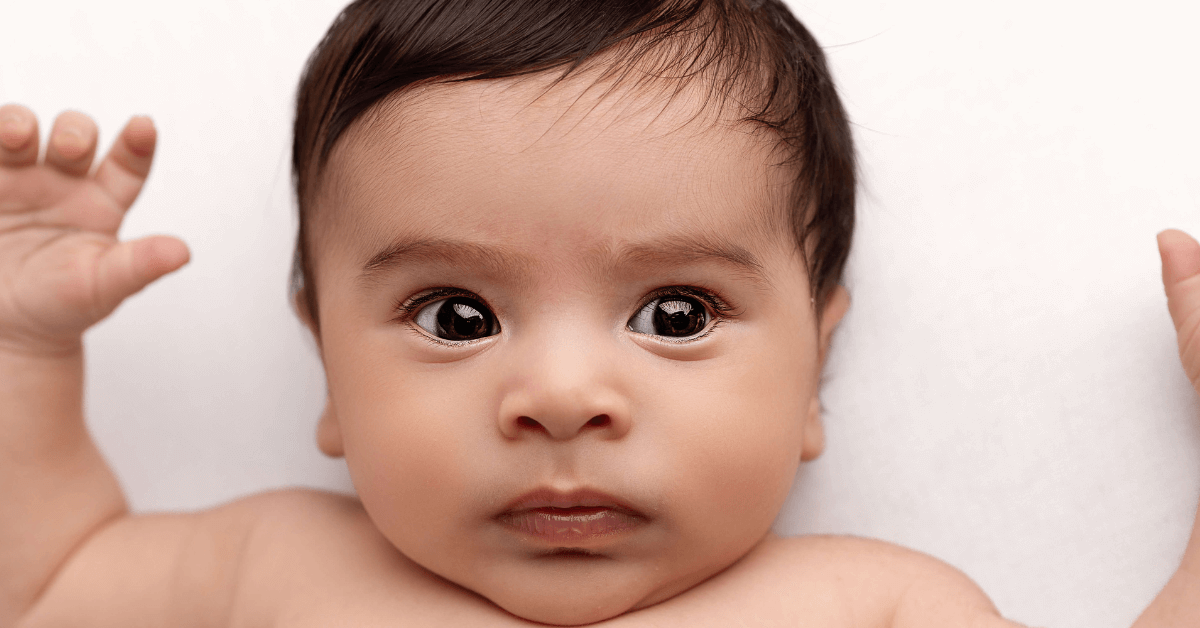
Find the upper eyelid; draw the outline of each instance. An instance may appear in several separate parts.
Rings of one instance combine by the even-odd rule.
[[[732,318],[737,316],[736,308],[714,291],[695,286],[678,285],[663,287],[652,291],[642,300],[635,313],[640,311],[656,300],[672,295],[683,295],[699,299],[708,307],[712,309],[715,316],[720,319]]]
[[[714,291],[696,286],[674,285],[654,289],[644,297],[635,311],[639,311],[655,300],[666,296],[679,294],[699,298],[714,309],[718,315],[731,315],[735,308]],[[393,309],[398,312],[407,315],[426,304],[441,299],[462,296],[479,300],[481,304],[494,311],[493,307],[484,298],[469,290],[447,286],[428,289],[398,301]]]
[[[466,297],[478,300],[482,304],[490,310],[494,310],[487,301],[475,293],[464,289],[448,287],[438,287],[425,290],[417,294],[403,299],[396,303],[394,310],[399,313],[401,317],[407,317],[413,314],[423,306],[432,302],[458,296]]]

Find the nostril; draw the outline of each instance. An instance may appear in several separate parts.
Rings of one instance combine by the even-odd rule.
[[[530,417],[526,416],[521,416],[517,418],[517,423],[520,427],[529,428],[540,428],[541,426],[538,422]]]
[[[600,427],[604,427],[608,426],[611,422],[610,418],[607,414],[603,414],[594,417],[586,423],[589,426]]]

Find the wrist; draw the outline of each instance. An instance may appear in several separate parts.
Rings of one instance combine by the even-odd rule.
[[[65,442],[77,442],[87,434],[83,426],[83,401],[84,361],[81,349],[74,352],[60,351],[48,352],[21,347],[4,346],[0,351],[0,430],[6,443],[21,443],[24,459],[57,459]]]
[[[39,405],[37,399],[42,397],[42,403],[59,404],[77,395],[63,395],[64,390],[82,389],[83,353],[82,342],[75,346],[45,347],[16,346],[0,342],[0,406],[24,405]]]
[[[32,363],[40,363],[62,361],[69,361],[81,358],[83,353],[82,335],[64,340],[38,340],[12,339],[0,334],[0,368],[11,364],[22,365]]]

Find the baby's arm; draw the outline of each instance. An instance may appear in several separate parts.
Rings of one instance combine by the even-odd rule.
[[[1200,395],[1200,244],[1184,233],[1176,230],[1169,230],[1159,234],[1159,245],[1163,263],[1162,277],[1172,319],[1176,328],[1180,355],[1184,369],[1196,392]],[[1190,538],[1179,568],[1159,595],[1135,623],[1135,628],[1152,628],[1182,626],[1200,626],[1200,511],[1198,511]]]
[[[181,241],[161,236],[122,243],[115,237],[124,215],[140,192],[151,165],[157,135],[150,120],[135,117],[117,138],[109,155],[90,173],[97,137],[96,127],[86,116],[68,111],[56,121],[43,162],[39,163],[37,120],[28,109],[11,105],[0,108],[0,626],[25,625],[31,615],[55,614],[40,601],[58,586],[64,572],[78,571],[80,556],[104,559],[89,590],[132,593],[147,582],[164,589],[172,581],[171,564],[197,529],[188,516],[129,518],[123,493],[84,425],[82,333],[132,294],[188,261],[188,251]],[[89,625],[106,625],[104,619],[91,614]],[[137,543],[119,543],[138,535]],[[86,603],[75,611],[90,612]]]

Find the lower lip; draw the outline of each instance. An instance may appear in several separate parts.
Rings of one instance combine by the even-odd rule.
[[[540,508],[508,512],[501,515],[498,520],[507,525],[528,536],[558,544],[569,543],[576,543],[615,535],[632,530],[645,523],[645,519],[634,514],[603,507],[581,508]]]

